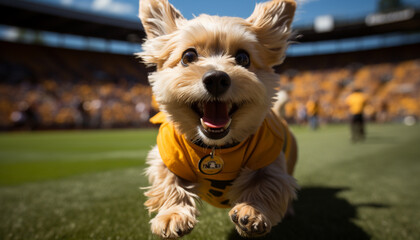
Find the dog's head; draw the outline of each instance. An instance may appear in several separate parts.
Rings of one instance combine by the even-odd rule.
[[[278,77],[271,68],[283,62],[290,32],[290,27],[296,6],[294,0],[275,0],[257,5],[249,19],[203,15],[187,21],[167,0],[141,0],[139,13],[148,38],[143,45],[143,52],[138,54],[146,64],[156,66],[157,71],[149,76],[154,95],[162,111],[167,115],[168,120],[174,124],[179,132],[191,140],[200,140],[205,144],[218,146],[240,142],[255,132],[261,124],[270,108]]]

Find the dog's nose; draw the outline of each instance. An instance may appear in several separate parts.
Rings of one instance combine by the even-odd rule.
[[[226,72],[214,70],[210,70],[203,75],[202,80],[205,87],[210,94],[216,97],[220,96],[228,90],[231,84],[231,80],[229,76]]]

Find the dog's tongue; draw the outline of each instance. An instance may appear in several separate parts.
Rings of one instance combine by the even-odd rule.
[[[230,118],[228,114],[228,111],[226,103],[220,102],[208,102],[204,104],[204,115],[202,118],[204,122],[208,127],[213,128],[221,128],[225,127],[228,122],[229,122]]]

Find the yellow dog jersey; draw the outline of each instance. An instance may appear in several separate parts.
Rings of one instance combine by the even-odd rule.
[[[165,115],[161,112],[154,116],[150,121],[155,124],[161,124],[157,138],[157,144],[161,158],[169,170],[181,178],[198,184],[198,195],[204,200],[217,207],[229,207],[229,200],[226,195],[230,188],[233,182],[238,176],[242,168],[247,168],[255,170],[268,166],[271,163],[280,155],[281,151],[285,152],[287,158],[290,151],[291,144],[286,144],[286,141],[292,137],[286,123],[278,118],[270,111],[261,126],[256,133],[240,143],[232,147],[215,149],[213,156],[211,155],[212,149],[199,146],[178,133],[172,123],[166,121]]]

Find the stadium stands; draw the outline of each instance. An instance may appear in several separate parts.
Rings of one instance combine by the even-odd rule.
[[[141,23],[137,20],[124,19],[90,13],[28,0],[15,1],[0,0],[0,26],[12,26],[37,33],[45,31],[62,34],[57,38],[58,44],[54,47],[41,46],[42,40],[24,43],[0,41],[0,129],[102,128],[123,127],[149,127],[148,119],[154,112],[151,101],[151,90],[147,80],[147,69],[134,56],[97,52],[86,50],[72,50],[57,47],[65,47],[65,39],[70,35],[81,37],[86,45],[91,37],[98,38],[108,43],[118,40],[137,45],[145,35]],[[413,34],[415,41],[409,41],[400,46],[367,50],[362,46],[347,50],[352,52],[288,57],[283,65],[278,67],[280,87],[289,91],[290,99],[285,108],[288,120],[292,122],[305,123],[305,103],[310,99],[317,99],[320,105],[319,117],[322,122],[341,122],[347,120],[348,110],[344,103],[345,97],[355,88],[361,88],[370,98],[365,114],[370,120],[379,122],[398,121],[407,116],[420,117],[420,44],[418,38],[420,22],[420,10],[409,8],[400,12],[380,13],[372,13],[364,19],[334,19],[334,29],[318,32],[314,25],[297,27],[296,41],[316,50],[321,47],[313,48],[312,43],[327,43],[333,48],[338,46],[329,43],[341,43],[358,37],[383,36],[396,33],[401,41]],[[394,14],[409,13],[409,17],[395,21]]]
[[[0,42],[0,128],[5,129],[85,128],[142,127],[150,126],[147,120],[153,112],[151,105],[151,90],[147,81],[147,69],[133,56],[53,48],[43,46]],[[344,100],[354,87],[362,88],[370,97],[366,113],[370,120],[385,121],[398,120],[407,115],[420,116],[420,58],[416,55],[420,50],[420,44],[393,48],[340,54],[288,58],[277,70],[280,74],[279,80],[282,88],[289,90],[291,100],[286,107],[286,115],[291,122],[297,122],[299,108],[303,108],[310,97],[318,98],[320,105],[320,117],[322,122],[341,122],[347,120],[348,112]]]
[[[40,46],[1,42],[0,47],[0,125],[1,129],[18,128],[83,128],[100,128],[138,126],[146,126],[149,116],[151,92],[147,82],[147,69],[133,56],[120,55],[52,48]]]
[[[343,99],[355,88],[361,88],[369,97],[369,103],[365,110],[366,115],[370,120],[385,121],[398,120],[409,115],[420,117],[420,58],[417,54],[420,50],[420,45],[413,45],[359,52],[330,55],[289,58],[278,70],[281,74],[281,87],[290,90],[290,101],[286,107],[286,114],[289,120],[297,122],[299,109],[303,107],[310,97],[318,97],[320,104],[320,118],[325,122],[340,122],[348,119],[348,110]]]

